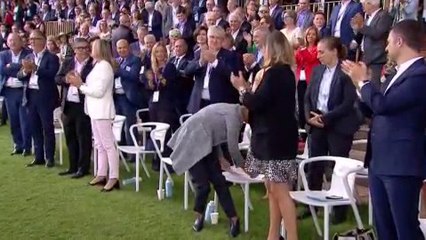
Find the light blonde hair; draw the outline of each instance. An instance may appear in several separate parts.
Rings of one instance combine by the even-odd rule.
[[[286,37],[280,32],[275,30],[268,35],[265,42],[264,51],[266,51],[264,55],[265,59],[264,60],[264,68],[268,68],[274,65],[279,64],[286,64],[291,66],[295,66],[295,62],[293,49],[290,44]]]
[[[158,47],[159,48],[163,48],[164,52],[165,50],[166,57],[167,59],[167,47],[161,42],[157,42],[153,47],[151,53],[151,64],[153,72],[157,74],[160,72],[158,72],[159,68],[159,64],[155,55],[156,55],[155,53]]]
[[[208,29],[207,36],[214,35],[220,37],[220,38],[224,39],[226,34],[223,28],[219,26],[217,26],[213,25],[215,26],[210,26]]]
[[[95,39],[92,44],[92,48],[94,48],[97,53],[97,60],[104,60],[111,64],[114,70],[117,69],[118,66],[115,60],[113,59],[112,54],[112,49],[109,41],[108,41],[101,39]]]

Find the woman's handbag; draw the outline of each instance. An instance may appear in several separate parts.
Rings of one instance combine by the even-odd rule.
[[[336,233],[333,238],[333,240],[377,240],[373,229],[372,228],[362,229],[354,228],[356,229],[353,229],[343,233]]]

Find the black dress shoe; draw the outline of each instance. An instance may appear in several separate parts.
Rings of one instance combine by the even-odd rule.
[[[76,179],[82,178],[83,177],[88,174],[87,172],[79,171],[78,171],[72,175],[71,178]]]
[[[11,155],[18,155],[23,153],[23,150],[19,150],[15,149],[15,150],[11,152]]]
[[[204,225],[204,218],[202,215],[201,217],[197,217],[192,227],[195,232],[199,232],[203,229]]]
[[[32,154],[31,151],[32,150],[25,150],[22,152],[22,156],[27,157],[25,156],[30,156]]]
[[[55,161],[50,160],[46,161],[46,165],[45,163],[46,168],[50,168],[54,167],[55,163],[53,162]]]
[[[58,175],[62,176],[74,174],[77,173],[75,171],[67,170],[68,171],[60,172]]]
[[[231,219],[230,222],[230,233],[231,237],[237,237],[240,233],[240,223],[238,218],[235,222],[235,224]]]
[[[44,161],[34,160],[33,161],[25,166],[29,167],[33,167],[38,165],[41,166],[39,165],[44,165],[45,163]]]

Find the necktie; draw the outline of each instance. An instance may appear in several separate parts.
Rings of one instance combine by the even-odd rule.
[[[174,63],[174,64],[176,67],[177,68],[178,67],[179,59],[181,58],[177,57],[176,56]]]

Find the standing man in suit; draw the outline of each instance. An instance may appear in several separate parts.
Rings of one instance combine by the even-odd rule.
[[[357,39],[359,37],[361,51],[363,52],[362,60],[371,71],[371,80],[380,86],[380,80],[383,67],[387,60],[387,55],[385,50],[387,38],[392,25],[392,20],[388,13],[380,8],[381,0],[363,0],[362,3],[363,8],[366,15],[366,21],[364,21],[364,17],[360,14],[355,15],[351,22],[353,30],[358,33]]]
[[[149,1],[145,3],[145,8],[146,10],[142,16],[143,22],[148,25],[148,31],[149,33],[154,35],[156,39],[156,41],[158,41],[163,37],[162,28],[163,23],[162,22],[162,18],[163,20],[161,13],[155,10],[154,7],[154,3],[150,1]]]
[[[65,9],[64,19],[68,20],[72,20],[75,19],[76,16],[75,11],[75,0],[67,0],[67,7]]]
[[[230,27],[228,22],[224,19],[223,18],[223,8],[221,6],[217,6],[217,5],[213,7],[213,12],[215,16],[216,20],[216,24],[214,25],[222,27],[225,32],[229,27]]]
[[[62,176],[71,175],[71,178],[79,179],[89,173],[92,144],[92,138],[90,117],[85,114],[84,109],[84,95],[74,86],[67,83],[67,74],[74,72],[81,76],[84,83],[87,76],[93,68],[93,60],[90,56],[90,46],[88,41],[83,38],[76,38],[73,45],[73,49],[75,53],[75,57],[67,58],[64,60],[55,78],[56,84],[62,87],[61,102],[61,107],[63,115],[64,131],[69,154],[69,169],[58,174]]]
[[[269,0],[269,14],[274,20],[275,29],[280,30],[284,27],[284,23],[282,19],[283,8],[278,5],[278,0]]]
[[[184,39],[179,39],[175,41],[174,48],[175,56],[169,60],[175,65],[178,75],[177,80],[178,91],[177,92],[177,98],[179,102],[177,107],[179,112],[179,115],[186,114],[190,96],[193,88],[194,82],[192,77],[185,75],[184,71],[188,64],[192,59],[188,50],[188,46]]]
[[[356,2],[353,0],[342,0],[340,4],[333,8],[327,27],[328,32],[327,36],[333,36],[339,38],[344,45],[350,50],[348,53],[348,58],[354,60],[356,56],[355,50],[357,48],[352,46],[356,44],[355,38],[354,40],[355,35],[351,27],[351,21],[354,16],[359,13],[362,13],[362,8],[361,4]]]
[[[195,81],[188,106],[188,113],[194,113],[206,106],[215,103],[225,102],[226,103],[238,103],[239,99],[239,95],[229,80],[232,73],[236,74],[240,69],[236,55],[229,51],[222,48],[222,43],[225,36],[225,32],[220,26],[211,26],[208,31],[208,49],[202,49],[200,55],[195,57],[194,60],[189,63],[185,70],[186,75],[195,77]]]
[[[130,47],[132,54],[138,57],[142,56],[141,55],[141,53],[145,48],[145,44],[144,39],[147,34],[148,36],[148,31],[146,27],[147,26],[139,26],[137,30],[137,33],[138,41],[134,42],[130,44]]]
[[[21,39],[17,33],[10,33],[7,40],[10,50],[5,50],[0,53],[0,95],[4,96],[6,108],[8,109],[8,113],[10,120],[10,124],[11,132],[14,144],[14,149],[11,154],[13,155],[20,154],[26,156],[31,154],[31,132],[28,119],[27,107],[23,106],[22,104],[24,84],[17,79],[17,74],[22,66],[21,61],[29,54],[31,54],[30,50],[24,49]],[[2,114],[6,114],[5,108],[4,110]]]
[[[182,37],[186,42],[188,45],[189,49],[193,49],[193,47],[195,43],[193,34],[195,25],[188,18],[188,13],[185,7],[179,6],[177,10],[177,17],[179,22],[176,26],[176,28],[179,29],[179,33],[180,31]]]
[[[340,63],[345,57],[345,50],[339,39],[334,37],[329,37],[321,40],[318,44],[318,58],[322,64],[314,68],[311,80],[306,91],[305,98],[305,118],[308,124],[306,129],[309,135],[310,157],[323,156],[333,156],[348,157],[352,144],[354,133],[359,129],[359,122],[355,111],[354,104],[357,97],[355,88],[351,82],[350,78],[341,70]],[[309,190],[322,190],[323,175],[327,166],[322,162],[311,163],[308,167]],[[346,215],[346,208],[336,207],[332,221],[336,224],[345,221]]]
[[[310,5],[309,7],[310,1],[308,0],[299,0],[298,5],[297,17],[296,26],[300,28],[302,30],[303,34],[307,28],[313,25],[314,15],[310,9]]]
[[[382,90],[369,81],[368,72],[365,63],[357,63],[346,61],[342,65],[345,72],[351,76],[353,82],[360,90],[361,99],[373,112],[371,131],[371,161],[369,167],[369,184],[373,207],[374,224],[377,232],[378,239],[425,239],[419,226],[418,213],[419,193],[426,175],[426,150],[425,139],[426,117],[426,64],[420,51],[423,46],[422,42],[426,37],[421,28],[420,23],[414,20],[405,20],[396,24],[390,32],[386,49],[388,53],[389,58],[397,63],[397,72],[395,76],[386,80]]]
[[[244,32],[241,27],[242,22],[243,20],[240,15],[235,12],[231,13],[230,12],[229,19],[230,25],[230,29],[234,43],[235,50],[240,56],[240,58],[243,54],[247,53],[247,47],[248,43],[247,42],[244,38]]]
[[[142,94],[142,84],[139,80],[139,75],[141,68],[141,62],[140,58],[135,56],[130,52],[129,43],[124,39],[118,41],[116,46],[119,57],[117,60],[119,67],[115,73],[114,96],[114,100],[117,113],[118,114],[126,116],[124,130],[126,142],[127,145],[134,145],[134,144],[129,131],[130,126],[136,123],[136,112],[139,108],[148,107],[141,104],[144,102]]]
[[[7,42],[8,33],[6,25],[4,23],[0,23],[0,51],[3,50],[8,49]]]
[[[59,60],[57,56],[46,50],[46,37],[40,30],[33,30],[30,36],[30,42],[33,53],[28,55],[32,59],[24,59],[22,62],[23,68],[17,73],[17,78],[27,86],[24,90],[24,104],[27,104],[28,108],[30,126],[34,142],[35,158],[31,163],[26,166],[30,167],[45,164],[49,168],[54,167],[55,138],[53,120],[53,111],[58,105],[58,101],[59,97],[57,87],[54,79],[59,68]]]

